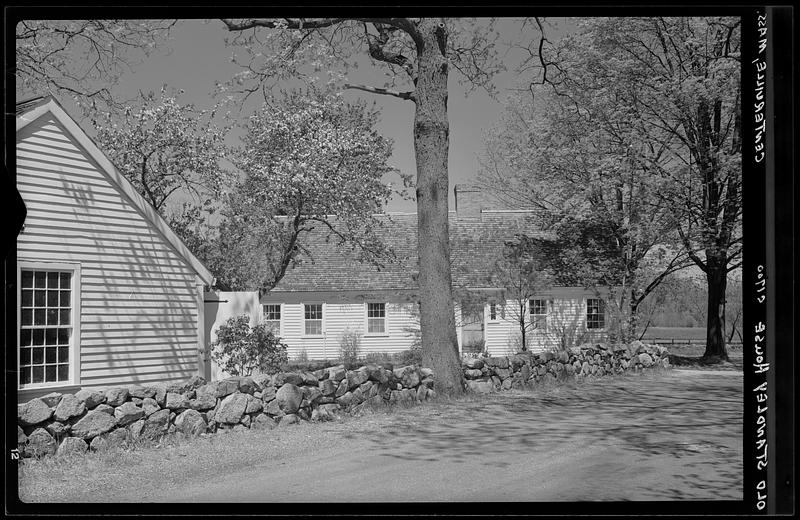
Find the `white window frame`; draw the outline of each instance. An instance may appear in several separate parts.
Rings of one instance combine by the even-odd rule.
[[[17,388],[21,391],[25,390],[57,388],[80,385],[80,340],[81,334],[80,330],[81,312],[80,302],[81,286],[81,263],[55,263],[36,261],[18,260],[17,271],[17,324],[16,328],[17,358]],[[21,318],[22,299],[21,274],[23,270],[44,271],[69,271],[73,274],[70,286],[70,306],[72,311],[71,322],[72,332],[68,351],[69,361],[68,380],[54,382],[21,384],[20,371],[20,335],[22,327]]]
[[[534,328],[535,331],[547,332],[549,323],[550,306],[550,301],[546,298],[534,298],[528,298],[528,314],[531,325],[533,326],[535,320],[538,321],[538,318],[543,318],[543,322],[544,326]],[[544,302],[544,306],[545,314],[540,313],[534,314],[533,309],[531,305],[531,301],[535,301]]]
[[[486,314],[485,323],[490,324],[495,324],[500,322],[505,319],[505,306],[501,302],[495,301],[489,301],[486,306]],[[495,316],[496,317],[492,318],[492,306],[496,307],[495,308]]]
[[[283,336],[283,323],[284,309],[282,303],[266,303],[261,305],[261,319],[263,324],[269,321],[277,321],[273,320],[267,319],[265,309],[263,309],[267,306],[277,306],[278,308],[279,315],[277,333],[278,336]]]
[[[301,337],[306,338],[322,338],[325,336],[326,326],[326,304],[323,302],[308,301],[310,302],[301,302],[302,321],[303,325],[302,326]],[[322,314],[321,325],[321,334],[306,334],[306,326],[305,309],[306,305],[320,305]]]
[[[586,298],[585,300],[584,311],[585,327],[588,332],[597,331],[601,332],[606,330],[607,322],[607,318],[605,309],[607,304],[603,298]],[[602,312],[603,323],[603,327],[589,327],[589,300],[598,300],[602,302],[603,314]]]
[[[365,333],[364,336],[377,337],[384,337],[389,336],[388,307],[388,303],[381,301],[369,301],[364,303],[364,329]],[[383,319],[384,327],[384,332],[369,332],[369,319],[380,319],[378,318],[369,318],[369,304],[382,304],[384,307],[384,315]]]

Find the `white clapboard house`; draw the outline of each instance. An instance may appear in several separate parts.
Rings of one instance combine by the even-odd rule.
[[[53,97],[40,97],[16,105],[16,184],[28,210],[24,227],[17,240],[18,340],[18,385],[20,402],[48,392],[71,392],[80,387],[100,387],[124,384],[179,380],[197,374],[206,375],[203,288],[212,284],[212,273],[198,261],[152,207],[138,193],[83,130]]]
[[[395,353],[411,348],[419,324],[415,304],[417,297],[417,216],[413,213],[391,213],[384,216],[383,240],[395,250],[398,260],[379,269],[372,265],[359,263],[347,246],[343,247],[320,226],[303,238],[303,245],[310,251],[312,259],[290,269],[282,280],[261,299],[262,319],[274,326],[289,347],[290,358],[304,354],[310,359],[334,359],[338,356],[340,340],[346,329],[361,334],[361,352]],[[485,350],[493,356],[514,353],[519,345],[518,300],[506,299],[507,293],[488,281],[492,255],[517,233],[540,233],[542,214],[535,211],[489,209],[479,190],[465,184],[454,187],[457,211],[451,212],[449,222],[453,287],[484,296],[482,303],[466,305],[456,302],[456,318],[459,346],[462,352]],[[575,340],[602,339],[606,327],[605,304],[595,291],[580,287],[559,286],[550,288],[523,301],[525,318],[536,322],[536,328],[527,334],[530,350],[539,351],[557,347],[567,333]]]

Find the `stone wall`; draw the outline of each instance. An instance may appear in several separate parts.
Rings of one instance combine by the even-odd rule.
[[[629,371],[638,371],[661,367],[669,367],[668,352],[666,348],[656,345],[647,345],[637,340],[627,345],[586,344],[558,352],[522,353],[506,357],[480,357],[465,360],[465,377],[468,388],[474,391],[483,393],[497,390],[518,389],[544,382],[570,378],[579,379],[599,377],[612,374],[619,374]]]
[[[264,430],[290,425],[301,421],[324,421],[343,411],[356,411],[365,406],[377,406],[394,403],[416,403],[435,397],[432,370],[415,366],[385,367],[372,364],[352,370],[337,366],[310,372],[288,372],[250,377],[234,377],[209,383],[197,376],[179,384],[118,387],[103,390],[83,389],[74,394],[51,393],[18,406],[18,446],[23,457],[77,453],[125,445],[142,438],[153,438],[172,433],[195,436],[223,429],[243,430],[247,429]],[[567,377],[589,378],[668,365],[666,348],[635,342],[628,346],[583,345],[560,353],[525,353],[507,357],[476,358],[464,360],[465,379],[470,390],[481,392],[529,387],[544,381]]]
[[[104,390],[83,389],[74,394],[51,393],[18,406],[18,444],[21,454],[26,457],[100,450],[113,445],[124,445],[140,438],[152,438],[176,432],[192,436],[215,432],[220,429],[270,429],[296,423],[302,420],[321,421],[330,419],[341,410],[353,411],[366,405],[381,405],[388,403],[423,401],[434,396],[432,370],[409,365],[392,370],[376,365],[367,365],[355,370],[346,370],[342,365],[312,372],[292,372],[250,377],[233,377],[209,383],[196,375],[182,384],[116,387]]]

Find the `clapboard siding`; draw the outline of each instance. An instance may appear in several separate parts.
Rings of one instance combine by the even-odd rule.
[[[79,263],[81,267],[80,385],[85,386],[105,386],[113,384],[183,379],[196,373],[198,368],[198,321],[196,273],[134,204],[107,175],[75,138],[49,113],[17,132],[17,185],[28,209],[24,232],[17,238],[18,258],[22,261]]]

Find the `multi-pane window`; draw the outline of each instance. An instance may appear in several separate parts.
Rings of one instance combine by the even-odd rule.
[[[530,299],[529,304],[530,318],[531,324],[534,329],[544,330],[546,329],[548,309],[547,308],[547,299]]]
[[[262,306],[262,321],[277,334],[280,334],[281,312],[281,304],[270,304]]]
[[[322,303],[318,304],[304,304],[305,331],[305,335],[322,335],[323,331],[323,316]]]
[[[21,385],[62,382],[69,381],[70,347],[72,332],[72,271],[22,269],[20,286],[21,295],[19,367]]]
[[[605,328],[605,302],[601,299],[587,299],[587,312],[586,323],[587,329],[601,329]]]
[[[489,320],[491,321],[495,321],[498,319],[497,304],[495,303],[490,303],[489,306]]]
[[[386,303],[367,303],[367,329],[368,333],[386,333]]]

